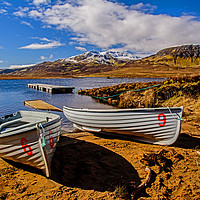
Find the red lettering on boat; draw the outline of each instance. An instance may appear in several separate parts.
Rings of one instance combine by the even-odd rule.
[[[25,150],[23,151],[29,155],[32,155],[33,153],[31,147],[27,144],[25,144],[29,142],[28,141],[26,138],[22,138],[21,141],[22,148]],[[28,147],[28,151],[27,149]]]
[[[162,113],[158,115],[158,119],[160,122],[164,122],[163,123],[159,123],[159,126],[162,127],[166,125],[166,115]]]
[[[53,134],[51,130],[49,130],[49,143],[51,148],[55,147],[54,146],[54,141],[52,136],[50,135]]]

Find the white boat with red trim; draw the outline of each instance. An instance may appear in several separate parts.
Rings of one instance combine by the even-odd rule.
[[[176,141],[178,137],[180,132],[183,107],[150,108],[130,109],[108,109],[104,110],[98,109],[80,109],[72,108],[65,106],[63,108],[64,115],[73,123],[75,127],[83,131],[96,132],[111,133],[124,135],[128,135],[132,137],[136,140],[143,141],[149,143],[163,145],[171,145]]]
[[[32,166],[42,170],[47,177],[49,177],[51,173],[51,163],[56,147],[58,141],[60,136],[61,122],[61,117],[55,114],[43,112],[27,111],[19,111],[14,114],[8,115],[0,118],[0,157],[18,162]]]

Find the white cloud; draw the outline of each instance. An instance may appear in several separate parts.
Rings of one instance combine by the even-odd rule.
[[[9,69],[14,69],[21,68],[30,67],[36,64],[30,64],[28,65],[11,65],[10,64]]]
[[[52,41],[48,43],[35,43],[25,46],[17,48],[20,49],[49,49],[54,48],[65,45],[57,41]]]
[[[0,10],[0,14],[4,14],[7,13],[7,10],[1,8]]]
[[[43,16],[42,12],[35,10],[31,10],[28,14],[28,16],[32,18],[37,19],[43,18]]]
[[[34,27],[28,22],[24,21],[23,22],[22,20],[21,24],[24,24],[32,28]]]
[[[37,6],[38,5],[43,4],[47,4],[51,2],[50,0],[33,0],[33,4]]]
[[[156,7],[149,4],[144,4],[142,3],[130,6],[116,3],[106,0],[77,0],[76,2],[72,1],[69,1],[51,6],[25,11],[29,17],[42,21],[46,26],[50,26],[65,30],[68,32],[70,31],[75,35],[70,39],[82,46],[85,44],[90,44],[102,48],[107,49],[116,47],[125,50],[129,50],[138,53],[154,53],[163,48],[176,45],[186,44],[199,43],[200,39],[200,21],[196,20],[195,16],[186,16],[174,17],[167,15],[161,15],[150,14]],[[52,42],[48,44],[33,44],[21,48],[51,48],[55,44]]]
[[[48,58],[44,56],[40,56],[41,60],[44,60]]]
[[[149,13],[153,12],[157,7],[158,6],[152,6],[152,5],[148,3],[148,4],[139,3],[131,6],[129,7],[133,10],[136,10],[144,12]]]
[[[50,42],[51,40],[47,38],[43,37],[44,38],[36,37],[30,37],[33,39],[37,39],[43,41]]]
[[[52,53],[49,57],[41,56],[40,55],[41,60],[45,60],[49,59],[49,60],[53,58],[53,54]]]
[[[52,53],[49,57],[49,59],[52,59],[53,58],[53,54]]]
[[[19,7],[19,11],[14,12],[13,15],[20,17],[26,17],[27,14],[29,10],[29,8],[27,7],[21,8],[23,7]]]
[[[7,6],[11,6],[12,4],[8,2],[4,1],[3,0],[2,4]]]
[[[1,61],[0,59],[0,63],[3,63],[2,59]]]
[[[83,47],[75,47],[75,49],[82,51],[87,51],[87,49]]]

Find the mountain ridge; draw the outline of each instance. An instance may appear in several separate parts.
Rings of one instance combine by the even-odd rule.
[[[43,62],[35,65],[31,67],[22,68],[18,69],[8,69],[0,70],[0,75],[21,76],[38,76],[38,74],[41,76],[107,76],[130,77],[165,77],[174,76],[178,74],[193,74],[200,73],[200,45],[180,45],[182,46],[172,47],[166,48],[159,51],[155,54],[144,58],[137,57],[132,54],[125,52],[116,52],[108,51],[104,52],[90,51],[79,55],[57,60],[52,62],[48,61]]]
[[[116,62],[122,61],[121,62],[129,60],[137,60],[141,58],[133,55],[133,54],[126,52],[108,51],[103,52],[93,51],[89,51],[82,54],[74,56],[72,56],[68,58],[64,58],[63,61],[68,62],[76,62],[74,63],[80,62],[87,63],[92,62],[96,62],[100,64],[113,64]]]
[[[166,48],[161,50],[157,52],[157,55],[164,56],[166,55],[170,55],[178,57],[178,56],[181,57],[200,57],[200,45],[196,45],[190,44],[192,45],[184,45],[173,47]]]

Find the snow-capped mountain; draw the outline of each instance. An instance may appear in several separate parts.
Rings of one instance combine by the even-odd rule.
[[[139,57],[127,52],[120,52],[108,51],[106,52],[101,52],[103,53],[107,53],[111,55],[113,57],[117,59],[124,60],[137,60],[141,58]]]
[[[112,51],[100,52],[94,51],[90,51],[79,55],[70,57],[68,58],[63,59],[63,61],[68,62],[75,62],[73,63],[82,62],[87,63],[92,62],[104,64],[109,64],[114,63],[120,61],[136,60],[141,59],[138,57],[133,55],[133,54],[126,52],[116,52]]]

